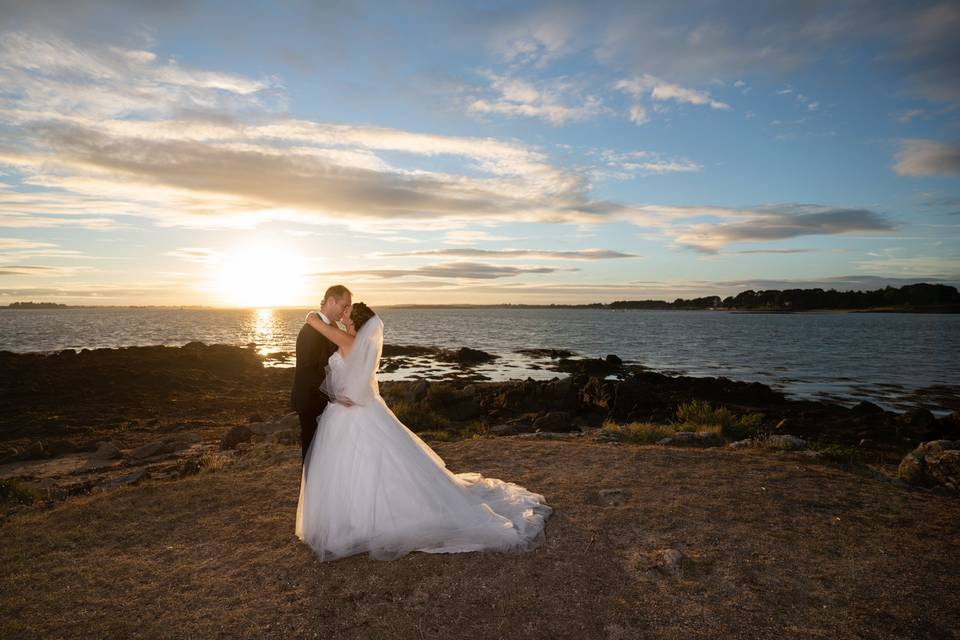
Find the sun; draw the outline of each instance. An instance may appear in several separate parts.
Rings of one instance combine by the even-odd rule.
[[[262,308],[301,304],[305,299],[307,291],[307,278],[304,259],[291,248],[263,244],[239,249],[223,257],[217,266],[214,287],[216,293],[223,303],[230,306]]]

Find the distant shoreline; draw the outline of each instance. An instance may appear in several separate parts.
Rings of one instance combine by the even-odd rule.
[[[960,304],[950,305],[905,306],[891,307],[786,309],[752,308],[709,308],[659,307],[612,308],[603,303],[577,305],[547,304],[542,305],[530,304],[439,304],[435,305],[423,304],[378,305],[379,308],[388,309],[432,310],[479,309],[564,309],[598,311],[628,311],[705,312],[756,314],[777,314],[830,313],[934,313],[949,314],[960,313]],[[192,305],[94,305],[20,306],[8,306],[0,307],[4,311],[22,311],[39,310],[52,311],[86,309],[146,309],[179,310],[244,311],[253,311],[263,308],[274,310],[308,310],[311,306],[253,307],[227,307]]]

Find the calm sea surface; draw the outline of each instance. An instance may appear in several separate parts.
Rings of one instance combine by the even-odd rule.
[[[503,356],[495,364],[477,369],[494,380],[517,378],[551,378],[558,373],[530,367],[545,363],[516,353],[518,349],[541,348],[568,349],[588,358],[613,354],[659,371],[696,376],[719,376],[766,383],[794,397],[839,400],[849,405],[865,398],[895,411],[922,405],[941,415],[960,406],[960,315],[937,314],[851,313],[755,314],[717,312],[557,309],[386,309],[381,309],[387,343],[449,347],[469,346]],[[94,309],[26,310],[0,309],[0,350],[32,352],[141,345],[181,345],[191,341],[244,345],[253,342],[263,354],[292,350],[306,310]],[[424,361],[381,376],[383,380],[444,372],[442,366]]]

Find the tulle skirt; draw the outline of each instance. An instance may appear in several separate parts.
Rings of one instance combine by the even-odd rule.
[[[296,517],[296,536],[312,548],[320,560],[331,560],[363,552],[376,559],[394,559],[416,550],[431,553],[482,551],[525,552],[538,546],[543,542],[545,521],[553,510],[544,502],[544,497],[515,484],[472,473],[451,473],[440,456],[396,418],[379,396],[371,404],[360,406],[329,405],[319,419],[318,429],[306,453]]]

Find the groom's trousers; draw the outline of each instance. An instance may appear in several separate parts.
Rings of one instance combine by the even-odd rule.
[[[305,461],[306,453],[316,431],[319,414],[310,414],[300,413],[299,415],[301,434],[301,448],[302,462]]]

